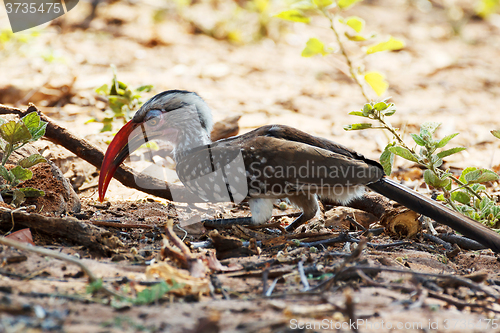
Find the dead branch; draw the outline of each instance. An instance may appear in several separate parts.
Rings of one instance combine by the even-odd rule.
[[[191,276],[198,278],[205,278],[207,271],[207,269],[200,258],[192,254],[188,246],[177,236],[173,230],[173,220],[171,219],[167,221],[167,226],[165,230],[165,235],[168,240],[175,246],[180,250],[180,253],[173,248],[167,243],[164,242],[164,247],[161,252],[165,255],[171,254],[176,252],[180,255],[175,255],[176,259],[183,261],[188,268],[190,272]]]
[[[476,241],[466,237],[453,234],[440,234],[439,237],[440,238],[444,241],[451,243],[456,244],[461,248],[467,250],[481,250],[486,249],[488,248]]]
[[[109,227],[127,229],[139,228],[146,229],[154,229],[155,227],[150,225],[142,224],[126,224],[118,222],[98,221],[91,220],[90,222],[94,225],[98,226]]]
[[[72,243],[82,245],[86,247],[91,251],[101,256],[109,256],[111,252],[110,248],[102,242],[102,238],[103,230],[90,224],[82,222],[72,217],[59,218],[55,217],[49,217],[34,213],[29,213],[18,211],[7,212],[3,211],[0,214],[0,229],[5,230],[9,230],[14,222],[16,228],[29,228],[34,231],[49,235],[52,237],[60,237]]]

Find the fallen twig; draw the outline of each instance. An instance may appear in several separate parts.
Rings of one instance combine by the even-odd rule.
[[[101,236],[103,230],[91,224],[80,221],[72,217],[66,217],[62,218],[56,217],[49,217],[34,213],[28,213],[20,211],[0,211],[0,229],[10,229],[14,220],[16,228],[29,228],[34,231],[49,235],[53,237],[62,238],[76,244],[83,245],[96,254],[108,256],[111,252],[110,248],[101,241]]]
[[[127,224],[116,222],[100,221],[90,220],[90,221],[93,225],[105,227],[110,227],[128,229],[136,228],[149,229],[154,229],[155,227],[150,225],[142,224]]]
[[[179,253],[175,257],[183,262],[188,268],[190,272],[191,276],[196,278],[205,277],[207,269],[201,260],[201,259],[193,255],[186,244],[177,236],[173,230],[173,221],[174,220],[170,219],[167,221],[167,225],[165,229],[165,237],[182,252],[180,253],[170,246],[168,243],[164,242],[164,248],[162,249],[162,253],[164,256],[168,254]]]
[[[424,233],[422,233],[424,239],[431,241],[435,243],[444,247],[446,251],[450,251],[453,250],[453,246],[448,242],[447,242],[436,236],[430,234]]]
[[[476,241],[466,237],[457,235],[455,234],[441,234],[439,237],[443,240],[450,243],[457,244],[461,248],[467,250],[481,250],[486,249],[488,248]]]
[[[303,285],[304,286],[303,291],[308,291],[310,288],[307,278],[305,274],[303,265],[304,261],[302,260],[301,259],[298,263],[298,269],[300,278]]]

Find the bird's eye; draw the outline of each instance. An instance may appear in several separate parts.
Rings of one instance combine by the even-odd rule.
[[[150,127],[154,127],[154,126],[158,125],[159,121],[159,119],[157,118],[153,118],[147,121],[147,125]]]
[[[147,126],[150,127],[154,127],[158,125],[162,116],[162,114],[161,110],[150,110],[146,115],[144,120]]]

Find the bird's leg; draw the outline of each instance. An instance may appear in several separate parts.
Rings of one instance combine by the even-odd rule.
[[[273,201],[272,199],[262,198],[253,198],[248,201],[252,215],[251,217],[241,217],[237,218],[219,219],[201,221],[207,226],[211,227],[209,226],[217,227],[235,224],[240,225],[258,225],[263,224],[269,221],[272,217]]]
[[[299,196],[294,196],[288,198],[292,204],[296,205],[302,209],[302,214],[297,218],[289,225],[285,228],[287,232],[291,232],[306,222],[313,218],[316,214],[319,208],[317,199],[316,195],[303,195]]]

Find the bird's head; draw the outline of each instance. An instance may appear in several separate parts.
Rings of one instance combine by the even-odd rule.
[[[154,140],[163,140],[171,142],[174,147],[174,159],[177,153],[202,145],[210,143],[210,134],[213,124],[211,111],[207,104],[196,93],[178,90],[169,90],[156,95],[146,102],[136,113],[132,119],[120,129],[110,144],[106,152],[101,168],[99,180],[99,201],[103,201],[109,183],[118,167],[130,154],[146,142]]]

